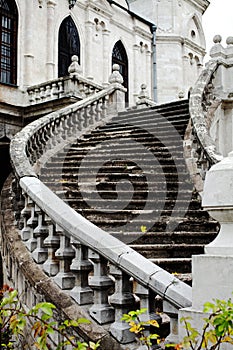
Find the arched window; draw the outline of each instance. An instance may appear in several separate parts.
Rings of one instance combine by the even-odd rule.
[[[18,17],[18,13],[16,5],[14,0],[0,0],[0,83],[3,83],[16,85],[17,79],[17,37]]]
[[[71,57],[76,54],[79,58],[79,64],[80,62],[80,41],[78,32],[73,20],[70,16],[66,18],[65,18],[62,23],[59,30],[58,55],[58,76],[60,77],[68,75],[68,68],[71,63]]]
[[[123,77],[124,82],[123,83],[124,87],[127,88],[126,98],[125,99],[127,103],[128,101],[128,60],[126,52],[124,47],[121,41],[118,41],[114,46],[112,54],[112,65],[114,64],[118,64],[120,67],[120,72]]]

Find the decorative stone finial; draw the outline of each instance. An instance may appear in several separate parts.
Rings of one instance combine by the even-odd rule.
[[[81,71],[81,67],[78,61],[79,61],[79,59],[77,55],[73,55],[71,58],[72,63],[71,64],[68,68],[68,70],[69,74],[73,76],[78,75]]]
[[[147,89],[147,85],[145,84],[141,84],[141,90],[139,94],[138,98],[142,99],[143,98],[149,98],[149,95]]]
[[[221,35],[215,35],[213,39],[213,41],[216,45],[217,44],[221,43],[222,39]]]
[[[112,68],[113,71],[109,78],[109,83],[116,83],[123,84],[123,80],[124,81],[122,76],[119,71],[120,71],[120,66],[118,64],[114,64]]]
[[[229,47],[229,45],[233,45],[233,36],[230,36],[226,39],[226,43]]]

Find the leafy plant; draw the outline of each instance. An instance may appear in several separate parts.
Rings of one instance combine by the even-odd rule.
[[[50,336],[56,333],[60,335],[64,340],[57,345],[56,350],[63,349],[64,346],[71,346],[73,350],[95,350],[100,346],[99,342],[95,343],[91,342],[88,343],[79,341],[69,334],[69,328],[79,327],[80,324],[91,322],[83,317],[77,320],[66,320],[60,324],[59,324],[53,320],[53,312],[56,307],[52,303],[46,302],[39,303],[29,310],[26,313],[21,306],[17,291],[6,285],[5,284],[0,292],[0,345],[1,349],[14,349],[14,345],[20,336],[24,337],[24,333],[26,326],[30,325],[34,339],[34,346],[40,350],[47,350],[51,349],[49,343],[49,336]]]
[[[203,349],[212,350],[219,349],[221,344],[226,343],[233,345],[233,303],[230,297],[227,301],[216,299],[212,302],[208,302],[204,304],[204,312],[209,314],[209,318],[204,318],[204,323],[201,333],[195,328],[191,325],[192,318],[186,317],[182,318],[181,321],[184,325],[187,335],[185,336],[180,344],[174,345],[177,350],[190,348],[193,350],[199,350]]]
[[[128,314],[124,314],[122,318],[121,319],[129,324],[130,328],[130,332],[135,333],[136,338],[140,345],[146,345],[148,349],[150,349],[152,344],[152,340],[158,340],[160,335],[156,334],[148,334],[147,330],[148,326],[160,327],[157,321],[155,320],[141,321],[140,319],[140,315],[144,314],[147,310],[146,308],[142,308],[142,309],[134,311],[130,311]]]

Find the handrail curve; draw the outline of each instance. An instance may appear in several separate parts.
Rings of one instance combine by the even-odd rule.
[[[21,236],[36,263],[40,263],[45,273],[53,278],[56,283],[63,289],[71,289],[70,294],[80,305],[89,303],[93,305],[89,310],[91,316],[101,324],[113,322],[110,328],[112,335],[121,343],[128,343],[133,341],[132,334],[126,332],[118,316],[125,310],[125,304],[129,307],[129,292],[125,289],[129,284],[129,277],[133,279],[140,287],[138,292],[141,296],[144,304],[152,305],[148,300],[155,295],[160,295],[165,301],[165,311],[170,317],[173,323],[178,323],[178,309],[191,306],[191,287],[150,261],[116,238],[96,226],[76,212],[40,181],[34,166],[40,158],[74,133],[77,139],[77,130],[81,134],[91,127],[108,118],[108,113],[115,114],[121,100],[119,93],[126,92],[122,85],[115,82],[105,89],[92,95],[85,99],[39,119],[31,123],[18,133],[12,141],[10,148],[11,159],[16,178],[15,193],[19,203],[16,213],[21,230]],[[114,281],[107,276],[108,263],[113,266],[113,276],[117,276],[115,281],[117,297],[108,305],[108,290]],[[89,283],[87,277],[92,268],[93,263],[94,275]],[[82,278],[78,286],[73,285],[75,276]],[[71,264],[68,273],[66,261]],[[77,254],[76,258],[72,260],[73,254]],[[175,330],[179,327],[170,327]],[[80,259],[80,263],[75,262]],[[87,250],[89,255],[87,259]]]

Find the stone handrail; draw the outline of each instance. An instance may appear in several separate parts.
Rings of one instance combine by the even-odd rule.
[[[223,157],[217,150],[214,141],[210,136],[209,129],[211,121],[209,115],[209,109],[214,107],[216,110],[221,101],[215,101],[215,97],[212,96],[212,88],[213,90],[212,81],[214,75],[219,66],[219,62],[215,60],[211,60],[206,65],[199,77],[190,95],[189,107],[191,122],[187,130],[185,139],[185,152],[189,170],[192,176],[197,189],[200,193],[203,189],[203,182],[206,173],[212,165],[220,161]],[[214,114],[212,109],[211,111],[212,115]],[[196,162],[193,162],[194,158]]]
[[[44,185],[37,177],[35,166],[40,158],[47,154],[55,147],[75,134],[77,136],[93,125],[106,118],[108,113],[113,114],[122,106],[121,95],[125,90],[114,76],[108,88],[70,106],[42,118],[25,127],[12,141],[10,150],[13,167],[17,180],[14,191],[17,204],[15,208],[15,216],[21,231],[21,237],[36,263],[41,264],[43,271],[54,280],[61,289],[67,290],[74,300],[80,305],[90,304],[89,313],[100,324],[110,323],[110,333],[121,343],[131,343],[135,337],[121,320],[122,314],[134,307],[135,299],[135,294],[139,297],[141,306],[148,309],[146,317],[150,318],[155,309],[154,305],[156,294],[164,299],[164,311],[170,316],[171,324],[171,341],[177,340],[177,328],[178,309],[191,305],[191,287],[182,282],[175,277],[151,262],[117,239],[97,227],[85,219],[66,204]],[[108,292],[109,288],[113,286],[115,280],[115,292],[109,299]],[[131,279],[132,277],[136,286],[133,295]],[[88,280],[88,275],[93,269],[93,276]],[[110,274],[114,279],[108,275],[110,266]]]

